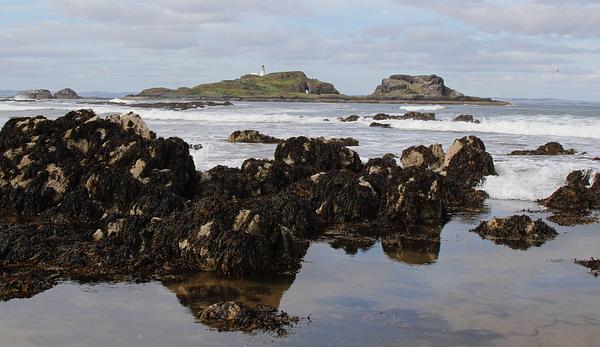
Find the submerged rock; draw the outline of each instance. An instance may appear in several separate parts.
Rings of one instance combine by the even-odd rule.
[[[359,120],[360,118],[360,116],[356,115],[349,115],[351,116],[343,117],[339,117],[338,120],[342,122],[355,122]]]
[[[474,116],[466,114],[462,114],[453,119],[453,122],[465,122],[479,124],[480,122],[480,121],[474,118]]]
[[[573,149],[565,150],[561,144],[557,142],[550,142],[539,147],[535,150],[517,150],[513,151],[508,155],[571,155],[577,152]]]
[[[558,234],[555,229],[549,226],[540,219],[534,221],[529,216],[523,215],[516,215],[511,217],[501,218],[494,218],[488,221],[481,222],[479,226],[472,230],[483,238],[491,240],[498,244],[503,244],[516,249],[526,249],[533,246],[540,246],[547,241],[555,238]]]
[[[255,307],[249,307],[242,303],[229,301],[214,304],[205,309],[200,315],[200,321],[220,331],[233,331],[254,332],[259,331],[274,332],[281,336],[286,335],[288,329],[299,321],[298,317],[289,316],[287,313],[265,305],[259,305]]]
[[[258,143],[273,144],[282,143],[284,140],[273,137],[266,135],[264,135],[259,132],[255,130],[245,130],[241,131],[235,131],[229,136],[228,141],[234,143]]]
[[[53,96],[54,98],[59,99],[78,99],[79,97],[78,95],[73,89],[69,88],[65,88],[56,92]]]
[[[390,124],[374,122],[373,122],[368,126],[373,127],[391,128],[392,126]]]

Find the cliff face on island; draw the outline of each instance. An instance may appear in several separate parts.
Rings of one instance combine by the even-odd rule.
[[[260,76],[249,74],[233,80],[226,80],[219,82],[199,85],[191,88],[181,88],[174,90],[163,88],[153,88],[142,91],[138,96],[147,97],[276,97],[306,95],[322,95],[324,94],[335,95],[339,93],[333,84],[321,81],[307,77],[305,73],[300,71],[292,71],[290,72],[278,72],[269,74],[264,76]]]
[[[421,76],[399,75],[393,75],[388,78],[383,79],[380,85],[379,84],[371,95],[372,97],[389,97],[406,99],[423,98],[456,98],[465,97],[465,95],[446,86],[443,79],[437,75]]]

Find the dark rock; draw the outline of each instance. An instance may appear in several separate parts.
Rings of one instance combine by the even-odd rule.
[[[589,269],[594,276],[598,276],[600,273],[600,259],[597,259],[591,258],[588,260],[575,260],[575,263],[579,265],[583,266]]]
[[[595,157],[591,160],[597,161],[600,161],[600,157]]]
[[[398,119],[401,117],[382,113],[378,113],[372,117],[374,121],[375,120],[379,121],[384,120],[388,120],[392,119],[393,120]]]
[[[558,213],[546,218],[550,221],[559,225],[564,226],[571,226],[587,224],[593,224],[598,223],[598,218],[593,216],[588,215],[579,213],[569,213],[561,212],[563,213]]]
[[[496,175],[492,157],[486,150],[485,146],[481,140],[474,136],[466,136],[453,142],[446,154],[442,171],[451,180],[455,182],[459,182],[467,186],[472,187],[482,182],[485,176],[492,175]]]
[[[336,143],[341,145],[350,147],[355,146],[359,146],[359,143],[360,144],[358,140],[350,137],[346,138],[329,138],[329,139],[322,137],[317,137],[319,138],[315,138],[315,140],[323,141],[325,143]]]
[[[259,331],[270,332],[274,332],[281,336],[287,335],[287,329],[299,321],[298,317],[290,316],[286,313],[269,306],[263,305],[259,305],[255,307],[249,307],[242,303],[229,301],[213,304],[204,310],[200,315],[200,321],[220,331],[233,331],[254,332]]]
[[[427,147],[422,145],[409,147],[402,152],[401,161],[404,167],[421,166],[435,170],[441,168],[444,162],[445,154],[441,145],[437,144]]]
[[[301,166],[308,167],[311,174],[313,174],[324,171],[346,169],[354,171],[359,171],[362,167],[362,163],[358,154],[338,143],[325,143],[321,141],[304,137],[293,137],[278,145],[275,151],[275,160],[291,166]]]
[[[468,122],[478,124],[480,123],[480,121],[476,119],[471,115],[466,114],[462,114],[453,119],[453,122]]]
[[[409,119],[413,120],[428,121],[434,121],[436,120],[435,113],[431,113],[413,112],[409,112],[401,116],[397,119],[407,120]]]
[[[245,130],[241,131],[235,131],[229,136],[228,141],[234,143],[260,143],[271,144],[282,143],[284,140],[273,137],[266,135],[264,135],[259,132],[255,130]]]
[[[391,125],[389,124],[383,123],[373,122],[368,126],[373,127],[378,127],[387,128],[391,128]]]
[[[77,93],[72,89],[68,88],[64,88],[56,92],[53,97],[56,99],[78,99],[79,97]]]
[[[349,115],[351,116],[343,117],[339,117],[338,120],[342,122],[355,122],[359,120],[360,118],[360,116],[356,115]]]
[[[34,90],[29,90],[23,91],[17,94],[14,98],[18,100],[28,99],[39,100],[50,99],[53,97],[51,92],[49,90],[41,89],[36,89]]]
[[[503,244],[516,249],[526,249],[533,246],[540,246],[547,241],[555,238],[558,234],[555,229],[549,226],[540,219],[534,221],[529,217],[525,215],[516,215],[511,217],[501,218],[494,218],[488,221],[484,221],[477,227],[471,231],[476,233],[485,239],[491,240],[498,244]]]
[[[209,102],[197,101],[192,102],[165,102],[143,103],[139,103],[127,104],[123,103],[121,104],[130,107],[152,109],[159,109],[176,110],[180,111],[184,110],[200,108],[208,107],[223,106],[230,106],[234,105],[230,102],[226,102],[220,103],[208,101]]]
[[[548,198],[540,200],[539,203],[555,211],[555,215],[548,219],[561,225],[567,225],[588,224],[596,222],[597,218],[589,215],[592,211],[600,209],[600,175],[596,175],[592,180],[592,171],[573,171],[566,177],[567,184],[556,191]]]
[[[189,144],[189,148],[193,150],[199,150],[203,148],[204,147],[200,144]]]
[[[508,155],[571,155],[577,152],[573,149],[565,150],[561,144],[556,142],[550,142],[546,144],[539,147],[535,150],[517,150],[513,151]]]

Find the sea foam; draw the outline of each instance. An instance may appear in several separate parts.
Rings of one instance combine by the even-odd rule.
[[[412,111],[435,111],[444,109],[447,107],[440,105],[408,105],[404,106],[400,106],[399,109],[402,110],[411,112]]]

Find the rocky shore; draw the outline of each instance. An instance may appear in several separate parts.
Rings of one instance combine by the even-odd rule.
[[[300,137],[277,139],[273,160],[248,159],[238,168],[218,166],[204,172],[196,171],[187,143],[177,138],[159,138],[134,112],[102,118],[90,110],[78,110],[54,120],[42,116],[10,119],[0,131],[0,255],[0,300],[30,297],[64,280],[97,281],[144,281],[153,279],[166,280],[175,275],[203,271],[229,277],[266,276],[292,276],[297,273],[311,240],[324,240],[351,253],[380,239],[389,257],[401,259],[408,245],[421,247],[437,258],[441,228],[453,212],[481,207],[487,195],[475,188],[488,176],[496,174],[492,157],[479,137],[467,136],[456,140],[445,150],[438,144],[413,146],[401,152],[399,165],[393,153],[363,162],[357,153],[346,147],[349,140]],[[252,331],[263,329],[280,333],[298,320],[270,307],[252,307],[236,301],[207,302],[198,313],[199,319],[218,329]],[[484,223],[474,231],[495,241],[520,242],[537,245],[556,236],[556,232],[542,222],[524,216]],[[598,179],[590,186],[589,177],[582,173],[569,178],[569,185],[542,202],[547,207],[560,209],[585,203],[586,211],[598,208]]]

